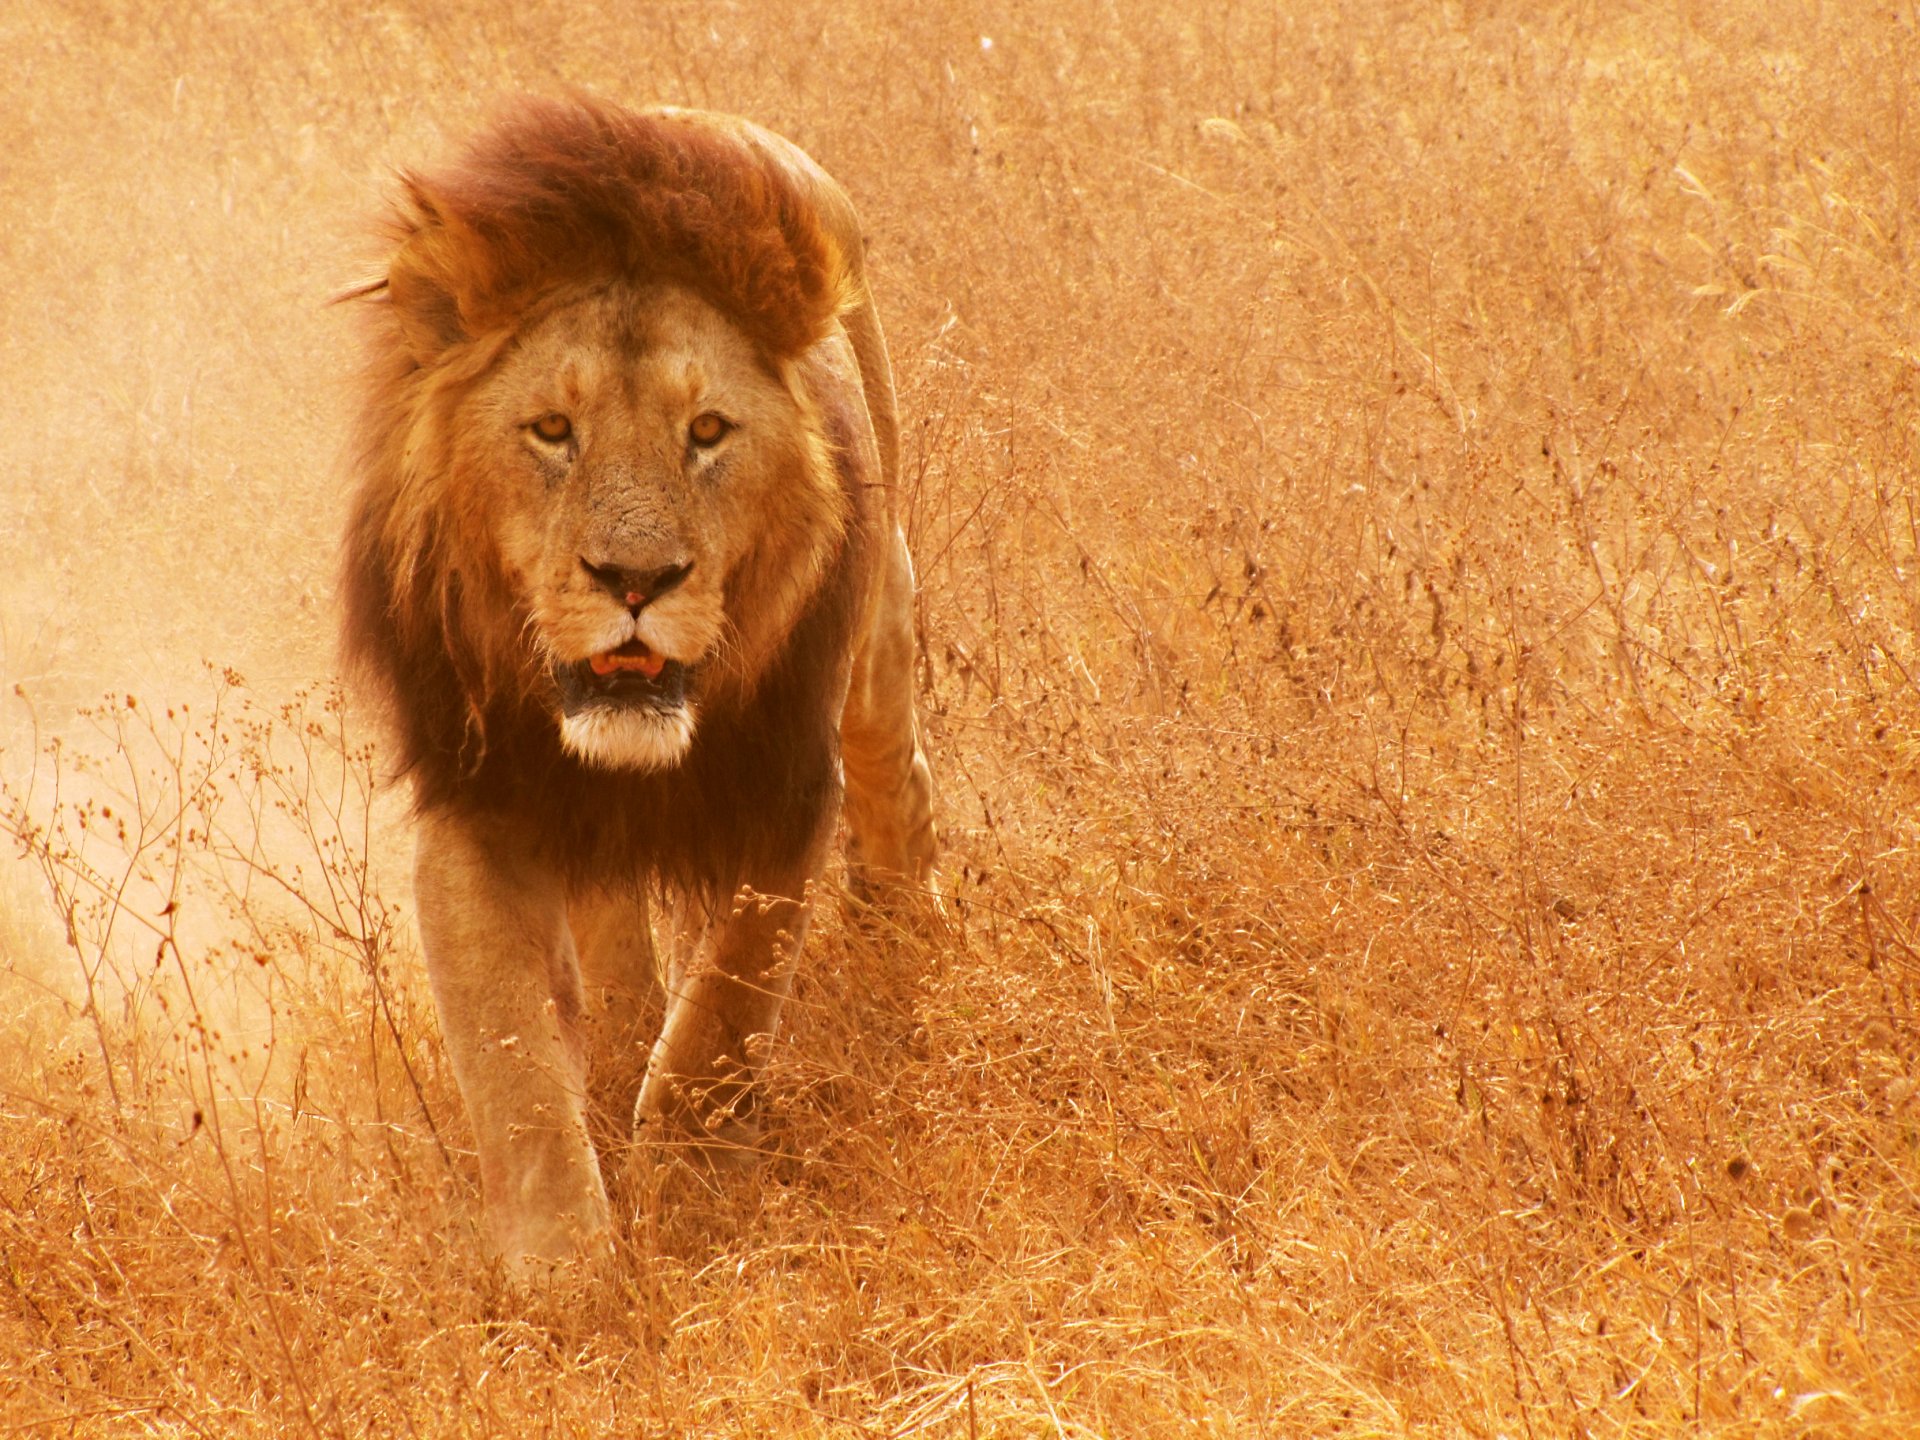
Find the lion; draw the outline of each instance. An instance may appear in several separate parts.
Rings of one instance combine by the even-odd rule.
[[[888,352],[865,278],[861,225],[845,192],[794,144],[742,119],[672,108],[635,112],[584,99],[519,101],[441,171],[403,173],[385,275],[363,287],[371,332],[343,573],[345,657],[386,711],[415,804],[418,923],[435,1004],[477,1144],[487,1240],[520,1273],[608,1253],[611,1229],[590,1093],[643,1141],[663,1137],[713,1159],[755,1142],[754,1081],[790,986],[818,879],[842,818],[855,893],[935,903],[932,778],[913,704],[913,574],[898,515],[898,429]],[[679,944],[658,976],[648,896],[668,895]],[[651,1004],[664,1016],[648,1051],[642,1025]]]

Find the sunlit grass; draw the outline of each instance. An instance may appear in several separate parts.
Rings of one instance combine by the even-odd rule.
[[[1920,645],[1914,139],[1904,117],[1920,47],[1907,7],[1374,5],[1039,7],[499,7],[89,9],[30,2],[0,22],[28,77],[0,110],[5,426],[0,514],[16,558],[0,582],[9,828],[24,851],[0,915],[0,1429],[24,1433],[846,1435],[1883,1435],[1920,1426],[1920,1032]],[[399,799],[371,799],[374,731],[324,689],[352,327],[321,302],[365,269],[386,167],[431,158],[503,89],[564,86],[748,112],[806,144],[862,206],[901,390],[928,713],[956,929],[934,944],[824,916],[768,1072],[770,1162],[725,1184],[646,1165],[624,1195],[620,1275],[599,1302],[553,1315],[503,1289],[480,1255],[470,1144],[412,949]]]

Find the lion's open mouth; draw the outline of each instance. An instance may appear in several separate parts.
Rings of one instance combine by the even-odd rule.
[[[650,680],[658,680],[667,662],[665,657],[650,649],[637,639],[633,639],[614,650],[591,656],[587,663],[595,676],[602,679],[621,673],[638,673]]]
[[[617,708],[639,706],[662,710],[676,709],[685,703],[689,668],[662,655],[635,638],[612,650],[593,655],[585,660],[554,667],[564,712],[570,716],[597,706]]]

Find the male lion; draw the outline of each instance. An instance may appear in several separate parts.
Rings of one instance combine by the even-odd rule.
[[[896,517],[897,431],[889,361],[863,272],[859,222],[845,193],[795,145],[739,119],[673,109],[635,113],[579,100],[521,102],[442,172],[405,175],[385,280],[373,282],[373,338],[343,576],[346,653],[388,706],[418,810],[417,897],[427,965],[453,1066],[476,1133],[490,1240],[517,1270],[606,1250],[609,1204],[588,1128],[588,1080],[641,1130],[716,1150],[752,1139],[750,1085],[781,1007],[843,797],[855,880],[867,890],[932,891],[931,779],[911,706],[911,567]],[[641,1075],[636,1025],[657,985],[646,894],[660,886],[674,894],[679,945],[665,975],[664,1023]]]

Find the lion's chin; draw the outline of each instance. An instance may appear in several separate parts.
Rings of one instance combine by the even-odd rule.
[[[692,742],[697,714],[693,705],[685,703],[666,711],[647,706],[592,706],[563,716],[561,723],[561,742],[568,751],[586,763],[603,769],[652,771],[670,768],[684,757]]]

